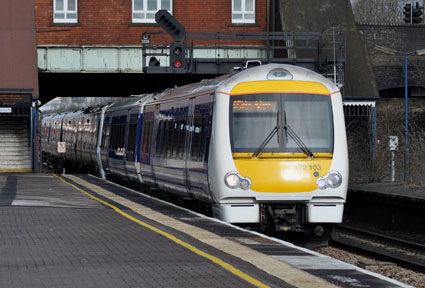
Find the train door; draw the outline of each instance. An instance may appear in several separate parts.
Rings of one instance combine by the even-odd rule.
[[[105,116],[103,124],[102,134],[100,146],[101,153],[101,161],[102,167],[105,171],[109,171],[109,167],[108,154],[109,148],[110,128],[110,119],[111,121],[110,113],[106,113]]]
[[[144,124],[144,120],[143,107],[139,110],[139,115],[137,127],[135,154],[135,161],[136,177],[139,182],[140,183],[144,183],[144,181],[141,170],[141,163],[140,163],[142,147],[143,130]]]
[[[109,147],[108,155],[109,167],[111,173],[117,174],[122,176],[126,176],[125,166],[124,165],[125,146],[127,115],[127,111],[122,111],[120,112],[113,112],[110,126]]]
[[[191,187],[190,175],[191,161],[190,152],[191,148],[191,144],[193,136],[193,125],[194,103],[196,100],[196,98],[192,98],[191,100],[190,98],[188,113],[186,128],[185,150],[184,161],[184,175],[185,183],[188,194],[190,198],[194,197]]]
[[[137,156],[136,150],[137,144],[136,146],[138,128],[140,113],[140,108],[135,108],[129,111],[128,131],[127,136],[128,134],[126,146],[125,160],[125,164],[128,176],[133,179],[137,179],[137,173],[135,164],[136,162],[136,154]]]
[[[192,100],[191,107],[191,119],[188,140],[188,152],[186,164],[187,178],[188,184],[190,188],[191,196],[197,199],[201,199],[208,202],[211,201],[211,198],[208,185],[208,154],[211,131],[213,99],[213,95],[202,95]]]
[[[76,162],[74,162],[78,165],[84,166],[84,162],[82,156],[84,148],[84,117],[82,114],[81,116],[76,118],[76,127],[77,134],[75,138],[75,158]]]
[[[155,185],[155,181],[153,173],[151,158],[152,154],[152,147],[153,135],[155,106],[145,106],[143,114],[143,123],[142,132],[139,145],[140,145],[140,170],[143,175],[143,179],[145,183],[151,185]]]

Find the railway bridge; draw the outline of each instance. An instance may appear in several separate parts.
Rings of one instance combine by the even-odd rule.
[[[425,37],[417,37],[425,33],[425,25],[397,25],[381,24],[359,23],[357,27],[362,36],[367,49],[375,77],[376,84],[381,97],[400,97],[404,96],[404,57],[399,55],[391,55],[385,54],[375,49],[376,45],[390,48],[398,51],[407,52],[425,49]],[[416,97],[425,97],[425,55],[419,56],[413,55],[408,57],[408,74],[409,96]]]

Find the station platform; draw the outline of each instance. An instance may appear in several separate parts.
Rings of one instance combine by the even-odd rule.
[[[401,283],[288,243],[218,221],[104,180],[87,175],[16,174],[0,174],[0,287],[307,287],[410,287]]]
[[[408,186],[398,182],[385,182],[381,183],[375,183],[357,184],[353,184],[349,186],[349,193],[367,193],[395,199],[405,200],[419,202],[425,202],[425,188],[423,187],[410,185]]]

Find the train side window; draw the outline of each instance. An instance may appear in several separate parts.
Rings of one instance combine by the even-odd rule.
[[[143,135],[143,153],[147,153],[149,154],[151,149],[152,135],[153,125],[153,121],[146,121],[144,122]]]
[[[116,123],[112,122],[111,127],[110,139],[109,144],[110,149],[114,150],[119,148],[123,148],[124,147],[125,133],[125,121],[123,124],[121,120],[121,124],[120,122]],[[118,119],[114,117],[113,121]]]
[[[144,121],[142,130],[143,138],[142,136],[143,141],[142,146],[142,151],[143,153],[147,153],[147,148],[148,142],[147,144],[148,139],[149,129],[148,131],[149,123],[148,121]]]
[[[153,134],[153,121],[150,121],[148,129],[147,142],[147,149],[146,153],[150,153],[151,149],[152,140]]]
[[[186,121],[184,120],[180,120],[177,128],[179,132],[178,139],[177,154],[177,158],[183,159],[185,146],[186,130]]]
[[[201,151],[201,133],[203,129],[202,124],[202,118],[200,117],[196,117],[195,116],[193,125],[194,125],[192,137],[192,145],[191,156],[192,160],[196,161],[200,159],[199,155]]]
[[[168,134],[167,138],[168,140],[166,154],[167,152],[167,157],[171,157],[173,156],[173,152],[175,140],[175,122],[174,120],[170,120],[168,126]]]
[[[109,149],[111,150],[116,149],[116,143],[115,145],[116,140],[115,142],[117,132],[116,131],[117,128],[115,124],[111,124],[110,134],[109,141]]]
[[[104,124],[102,133],[101,148],[103,149],[105,147],[106,143],[106,138],[108,137],[109,139],[109,118],[105,118],[104,120]]]
[[[204,126],[202,140],[204,144],[204,151],[203,160],[208,163],[209,151],[211,134],[212,120],[212,106],[210,103],[208,114],[204,114],[203,121],[203,128]]]
[[[131,123],[129,127],[128,145],[127,150],[133,152],[134,152],[136,139],[137,129],[137,123]]]
[[[161,154],[163,157],[167,157],[168,147],[170,140],[169,136],[170,124],[171,121],[169,120],[165,120],[164,123],[164,127],[162,144],[161,149]]]
[[[125,140],[125,124],[120,124],[120,132],[118,136],[119,144],[118,148],[124,148]]]
[[[179,131],[178,130],[178,122],[179,121],[175,120],[173,122],[173,128],[172,126],[173,132],[172,137],[173,141],[170,143],[171,147],[171,157],[176,158],[177,154],[178,140]]]
[[[158,157],[161,153],[161,146],[163,141],[164,121],[162,120],[160,120],[158,124],[157,132],[156,137],[156,149],[155,147],[156,155],[158,155]]]

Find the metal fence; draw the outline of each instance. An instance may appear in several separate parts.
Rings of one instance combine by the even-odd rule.
[[[373,167],[376,157],[376,116],[375,101],[344,101],[344,109],[348,148],[349,153],[350,175],[350,182],[369,182],[371,179],[371,170]]]

